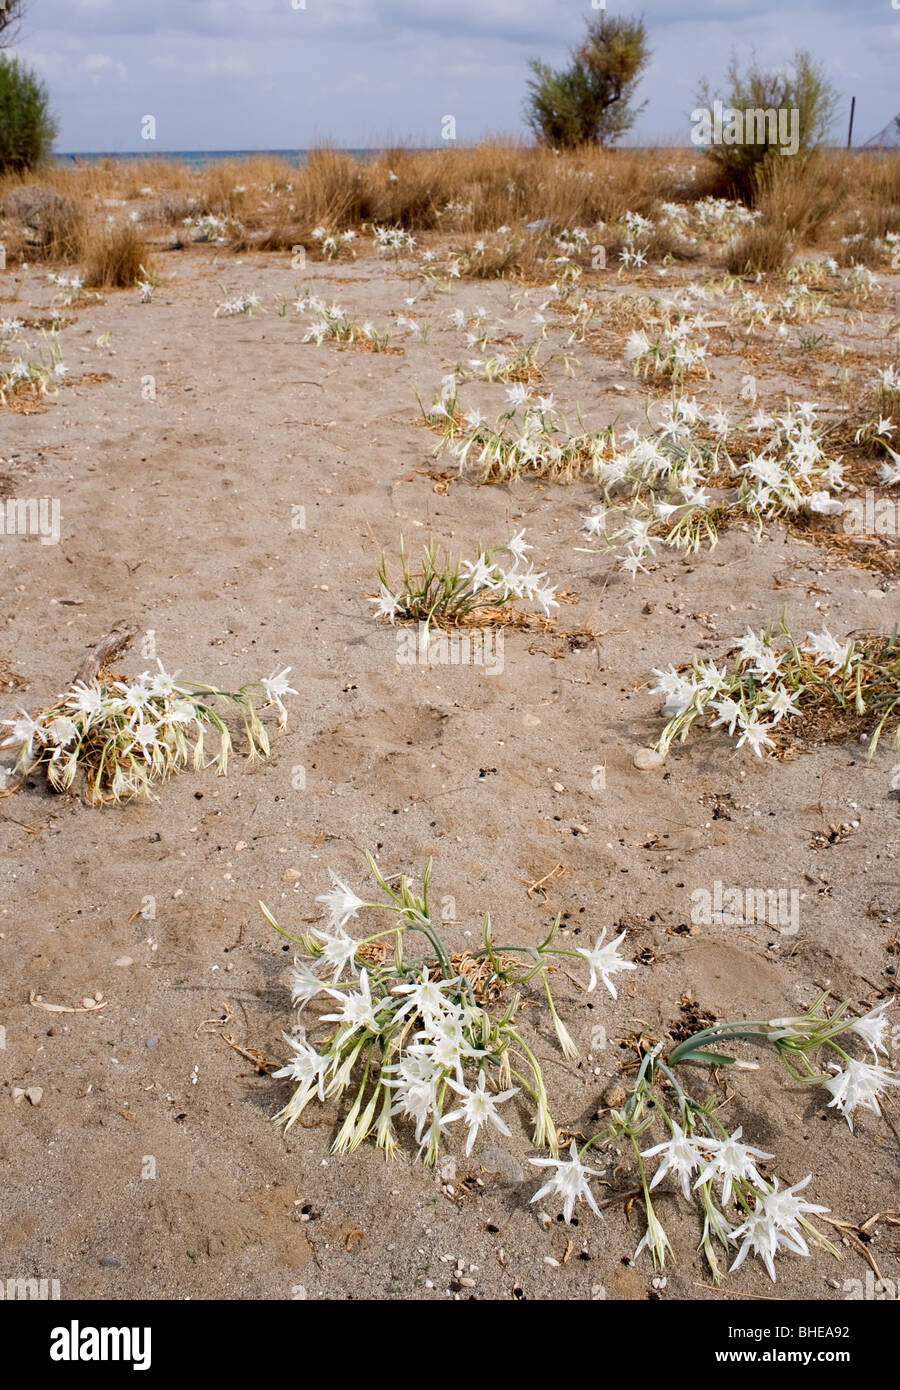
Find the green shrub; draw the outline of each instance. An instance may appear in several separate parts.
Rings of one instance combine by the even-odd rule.
[[[39,78],[13,58],[0,53],[0,171],[22,172],[31,169],[46,159],[50,153],[57,130],[57,125],[49,110],[47,90]]]
[[[557,72],[536,59],[530,63],[534,76],[529,82],[526,113],[529,124],[541,142],[556,148],[571,147],[588,143],[611,144],[630,128],[640,108],[633,109],[629,103],[649,57],[644,22],[602,18],[588,23],[588,32],[581,46],[573,52],[571,67]]]
[[[788,66],[775,70],[760,68],[754,55],[746,72],[741,72],[733,56],[728,69],[726,94],[712,93],[707,81],[703,82],[696,96],[698,108],[711,112],[716,97],[724,107],[740,112],[789,112],[792,154],[782,154],[778,141],[770,138],[771,127],[760,122],[753,133],[757,137],[765,132],[765,138],[747,138],[735,143],[711,143],[706,147],[705,154],[718,168],[722,178],[722,191],[752,202],[765,169],[777,160],[806,155],[823,141],[836,112],[838,94],[824,73],[824,69],[807,51],[797,50]]]

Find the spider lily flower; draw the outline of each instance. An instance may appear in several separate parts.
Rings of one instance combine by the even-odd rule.
[[[14,720],[5,720],[1,722],[12,730],[10,736],[1,743],[0,747],[20,746],[26,759],[32,758],[35,742],[44,743],[44,732],[40,724],[33,719],[24,711],[20,709],[18,718]]]
[[[530,1200],[532,1204],[547,1196],[557,1196],[563,1199],[563,1216],[567,1224],[571,1223],[576,1202],[583,1199],[596,1216],[603,1217],[589,1186],[589,1177],[600,1176],[600,1172],[581,1164],[576,1143],[573,1139],[570,1145],[568,1161],[560,1158],[551,1159],[543,1158],[528,1160],[532,1165],[541,1168],[556,1168],[555,1172]]]
[[[485,1074],[483,1070],[479,1073],[477,1087],[473,1090],[450,1078],[448,1084],[462,1099],[462,1104],[455,1110],[445,1115],[444,1119],[447,1124],[459,1119],[465,1120],[468,1130],[465,1152],[466,1156],[470,1155],[480,1129],[489,1123],[503,1135],[510,1136],[511,1130],[496,1112],[496,1106],[518,1093],[518,1088],[511,1088],[497,1094],[489,1093],[485,1087]]]
[[[323,1021],[336,1022],[344,1026],[344,1038],[349,1037],[360,1029],[375,1034],[380,1034],[382,1025],[377,1018],[383,1007],[381,1000],[373,1000],[367,971],[364,967],[360,973],[358,991],[341,996],[340,1002],[341,1006],[337,1013],[322,1016]]]
[[[307,965],[297,957],[294,962],[294,968],[292,972],[292,985],[291,1004],[297,1006],[300,1014],[311,999],[323,992],[330,994],[334,998],[343,997],[336,992],[328,989],[327,985],[309,969]]]
[[[325,1076],[329,1063],[329,1058],[320,1056],[304,1037],[297,1037],[284,1032],[283,1037],[295,1054],[286,1065],[277,1071],[271,1073],[274,1079],[285,1077],[312,1088],[320,1101],[324,1101],[324,1088]]]
[[[820,634],[808,633],[803,650],[813,656],[814,660],[829,665],[829,674],[834,674],[852,665],[854,661],[859,659],[859,655],[853,653],[853,643],[852,639],[841,645],[825,626]]]
[[[605,926],[594,947],[590,950],[578,948],[577,953],[586,959],[590,968],[590,980],[586,990],[592,993],[600,979],[615,1000],[617,992],[610,978],[612,974],[625,970],[633,970],[637,967],[631,962],[625,960],[619,955],[618,948],[627,933],[623,930],[616,938],[604,945],[607,930]]]
[[[360,943],[349,936],[341,925],[334,934],[313,928],[311,935],[324,944],[321,957],[324,964],[334,967],[333,983],[337,984],[346,965],[353,962]]]
[[[737,1241],[743,1237],[743,1244],[730,1270],[739,1268],[751,1249],[762,1259],[772,1281],[776,1282],[774,1259],[782,1242],[789,1249],[803,1256],[809,1256],[809,1250],[799,1225],[807,1214],[825,1214],[830,1209],[801,1201],[796,1195],[806,1187],[812,1178],[809,1174],[805,1179],[781,1191],[777,1177],[773,1179],[773,1190],[758,1192],[754,1210],[740,1226],[734,1229],[733,1238]]]
[[[393,626],[396,615],[401,611],[401,605],[397,596],[391,593],[383,583],[380,587],[380,593],[378,597],[367,600],[376,605],[375,617],[387,617]]]
[[[864,1015],[856,1018],[847,1031],[860,1037],[871,1049],[876,1059],[879,1051],[887,1055],[888,1050],[883,1044],[888,1025],[886,1011],[893,1005],[893,999],[889,999],[875,1006]]]
[[[890,1086],[900,1086],[900,1075],[879,1065],[874,1065],[849,1058],[844,1069],[820,1084],[833,1096],[828,1108],[836,1107],[847,1121],[849,1128],[853,1130],[853,1113],[856,1108],[868,1109],[880,1118],[879,1092]]]
[[[715,1179],[722,1181],[722,1203],[726,1206],[731,1197],[733,1182],[738,1181],[749,1181],[761,1189],[764,1185],[763,1180],[757,1170],[754,1160],[770,1160],[774,1155],[741,1143],[742,1127],[739,1126],[730,1137],[723,1139],[703,1138],[701,1146],[710,1157],[706,1167],[702,1169],[694,1186],[695,1190],[708,1181]]]
[[[661,1156],[661,1161],[649,1186],[651,1192],[670,1171],[679,1178],[684,1196],[689,1200],[691,1194],[690,1179],[701,1163],[703,1141],[684,1133],[678,1123],[673,1120],[671,1136],[664,1142],[640,1153],[642,1158]]]
[[[316,901],[325,904],[329,911],[332,927],[343,929],[351,918],[356,918],[360,909],[369,905],[360,898],[329,869],[333,887],[327,894],[317,896]]]
[[[747,743],[757,757],[762,757],[762,750],[764,746],[775,747],[774,742],[768,736],[769,730],[775,726],[772,722],[767,723],[760,721],[757,711],[753,709],[747,719],[742,711],[738,718],[738,722],[741,733],[736,745],[737,749]]]

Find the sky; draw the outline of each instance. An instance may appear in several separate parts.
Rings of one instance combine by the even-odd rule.
[[[323,141],[357,149],[400,143],[440,146],[447,116],[455,117],[457,142],[526,133],[523,106],[530,58],[561,66],[604,0],[29,0],[13,52],[45,79],[59,124],[58,151],[97,152],[307,148]],[[697,82],[705,76],[714,85],[724,77],[731,54],[778,68],[800,47],[821,61],[843,100],[834,136],[845,138],[850,96],[857,95],[854,144],[873,136],[900,112],[900,0],[605,0],[608,16],[645,17],[653,56],[637,95],[646,104],[630,139],[639,143],[688,143]],[[141,136],[147,115],[154,118],[156,139]]]

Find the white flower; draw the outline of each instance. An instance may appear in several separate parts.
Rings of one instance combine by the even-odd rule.
[[[692,680],[679,675],[671,665],[668,671],[663,671],[655,667],[652,673],[659,677],[658,684],[650,689],[652,694],[662,694],[666,697],[662,712],[664,716],[669,717],[681,713],[689,707],[693,701],[697,689]]]
[[[291,1001],[292,1005],[299,1005],[299,1013],[303,1010],[313,997],[323,992],[328,992],[334,997],[342,997],[329,990],[323,981],[313,974],[308,965],[296,957],[292,974],[292,988]]]
[[[323,962],[330,966],[334,966],[333,984],[338,982],[345,966],[352,962],[360,943],[352,938],[344,931],[343,927],[339,927],[336,933],[313,929],[312,934],[324,943],[322,958]]]
[[[518,560],[524,561],[526,552],[533,549],[533,546],[524,542],[525,529],[524,528],[509,541],[507,548]]]
[[[477,592],[486,589],[496,588],[496,567],[488,564],[485,554],[481,554],[475,563],[464,561],[462,567],[467,572],[473,591]]]
[[[840,515],[844,509],[844,504],[838,499],[832,498],[828,490],[821,490],[811,493],[806,502],[808,509],[815,514],[830,515]]]
[[[380,587],[380,595],[376,598],[369,598],[369,602],[376,604],[376,617],[388,617],[392,626],[396,615],[401,609],[398,597],[393,596],[383,583]]]
[[[25,758],[32,758],[35,739],[41,743],[45,739],[40,725],[24,711],[20,709],[19,713],[20,717],[14,720],[3,720],[3,724],[11,728],[11,734],[0,746],[5,747],[22,745]]]
[[[774,716],[772,723],[776,724],[786,715],[792,716],[799,713],[796,702],[799,697],[799,692],[792,694],[780,682],[775,692],[771,697],[768,703],[766,712]]]
[[[427,1024],[441,1020],[450,1003],[441,992],[449,986],[449,981],[440,979],[435,981],[430,980],[427,967],[422,966],[422,979],[412,983],[394,986],[391,990],[392,995],[407,995],[406,1002],[393,1014],[396,1020],[408,1013],[420,1014]]]
[[[695,1189],[712,1178],[720,1178],[723,1184],[722,1195],[723,1204],[727,1204],[730,1199],[733,1181],[747,1179],[761,1187],[764,1183],[754,1164],[753,1159],[769,1160],[774,1156],[739,1142],[742,1132],[740,1125],[728,1139],[703,1139],[702,1147],[712,1155],[710,1161],[702,1171],[694,1185]]]
[[[261,682],[266,694],[269,703],[277,706],[281,712],[285,713],[282,697],[286,694],[297,694],[298,692],[289,686],[287,678],[292,668],[288,667],[268,678],[263,678]]]
[[[150,695],[167,697],[180,692],[175,682],[180,672],[176,672],[172,675],[166,672],[161,659],[157,658],[157,663],[159,670],[159,674],[144,673],[140,678]]]
[[[891,1007],[894,999],[888,999],[873,1008],[865,1014],[855,1019],[847,1031],[860,1036],[871,1049],[876,1059],[879,1051],[887,1055],[887,1050],[884,1046],[884,1037],[888,1024],[885,1014],[886,1010]]]
[[[690,1198],[690,1179],[695,1169],[700,1166],[702,1156],[698,1149],[698,1139],[685,1134],[677,1123],[672,1121],[672,1135],[668,1140],[642,1152],[641,1156],[645,1158],[663,1155],[662,1160],[650,1184],[650,1189],[654,1189],[670,1170],[680,1178],[682,1190],[686,1198]]]
[[[283,1033],[285,1040],[294,1051],[294,1055],[284,1067],[272,1073],[273,1078],[287,1077],[308,1087],[315,1087],[320,1101],[324,1100],[324,1078],[329,1062],[328,1058],[320,1056],[315,1049],[302,1038],[297,1038]]]
[[[720,700],[712,702],[712,707],[719,717],[712,721],[710,728],[716,728],[722,725],[727,725],[729,735],[734,736],[735,726],[742,713],[741,707],[732,697],[724,697]]]
[[[69,691],[65,702],[67,707],[79,713],[88,714],[88,724],[102,712],[103,708],[104,698],[102,689],[98,682],[94,681],[89,684],[79,681],[74,684]]]
[[[654,1208],[648,1202],[647,1209],[647,1229],[635,1252],[634,1261],[638,1258],[642,1250],[646,1248],[651,1252],[655,1267],[664,1268],[666,1251],[671,1252],[671,1246],[667,1236],[656,1216]]]
[[[603,945],[607,929],[605,926],[592,951],[579,947],[577,953],[585,957],[590,967],[590,981],[587,988],[589,993],[595,989],[599,978],[610,992],[613,998],[617,998],[617,992],[609,977],[613,973],[624,970],[633,970],[637,967],[631,962],[623,960],[618,953],[618,947],[626,935],[624,929],[615,939]]]
[[[760,721],[756,710],[752,710],[749,719],[745,719],[742,713],[739,717],[739,723],[742,732],[735,747],[740,748],[744,743],[748,743],[756,755],[761,758],[763,746],[775,747],[774,742],[768,736],[769,730],[774,727],[774,722],[766,723]]]
[[[744,659],[749,659],[755,662],[759,660],[762,656],[766,649],[765,645],[761,637],[748,627],[746,635],[742,638],[736,639],[732,644],[739,649]]]
[[[377,1019],[377,1013],[384,1007],[381,1000],[372,1000],[367,971],[363,967],[359,979],[360,991],[341,996],[341,1007],[337,1013],[322,1016],[323,1021],[332,1022],[348,1025],[345,1037],[361,1028],[376,1034],[380,1033],[381,1027]]]
[[[334,887],[326,894],[317,896],[315,901],[321,901],[328,907],[331,917],[331,927],[344,928],[351,917],[356,917],[360,909],[366,906],[365,901],[361,899],[329,869],[329,873]]]
[[[900,1075],[881,1066],[850,1059],[844,1070],[822,1083],[832,1096],[829,1107],[836,1107],[846,1119],[851,1130],[853,1129],[852,1113],[858,1107],[869,1110],[880,1117],[882,1113],[878,1101],[878,1090],[888,1086],[900,1086]]]
[[[601,507],[590,514],[582,516],[582,529],[587,532],[590,538],[599,537],[605,527],[606,515],[606,509]]]
[[[444,1117],[446,1124],[464,1118],[468,1127],[468,1132],[465,1152],[467,1157],[471,1152],[480,1128],[489,1122],[503,1135],[509,1136],[511,1132],[507,1125],[496,1113],[496,1106],[516,1094],[519,1088],[514,1088],[495,1094],[485,1091],[485,1072],[480,1071],[477,1086],[474,1092],[459,1082],[450,1079],[448,1085],[463,1098],[461,1106]]]
[[[758,1194],[754,1210],[743,1224],[733,1231],[734,1239],[744,1238],[744,1242],[731,1268],[732,1272],[741,1265],[751,1248],[761,1257],[773,1283],[776,1279],[774,1257],[778,1252],[779,1239],[788,1247],[801,1255],[808,1255],[809,1251],[798,1223],[799,1218],[806,1213],[819,1214],[827,1212],[827,1208],[805,1203],[794,1195],[805,1188],[812,1178],[809,1174],[804,1180],[781,1191],[776,1176],[773,1191]]]
[[[48,740],[54,743],[59,750],[65,747],[78,738],[78,728],[72,720],[64,716],[56,716],[46,727],[46,733]]]
[[[851,662],[852,639],[847,641],[843,646],[837,641],[826,626],[820,634],[807,633],[807,642],[802,649],[812,655],[815,662],[831,663],[828,674],[835,674]],[[858,659],[858,655],[853,658]]]
[[[599,1218],[602,1214],[589,1187],[588,1177],[600,1175],[598,1171],[584,1166],[579,1159],[576,1142],[572,1140],[569,1152],[569,1160],[540,1158],[528,1160],[532,1165],[542,1167],[556,1167],[556,1172],[531,1199],[532,1204],[549,1194],[557,1195],[563,1198],[563,1213],[566,1223],[571,1223],[576,1201],[584,1199]]]
[[[625,347],[625,360],[628,364],[638,360],[647,353],[650,347],[650,341],[643,330],[636,330],[631,333]]]

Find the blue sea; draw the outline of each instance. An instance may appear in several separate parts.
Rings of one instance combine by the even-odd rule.
[[[228,160],[248,160],[260,155],[283,159],[296,166],[302,165],[310,153],[308,149],[290,150],[225,150],[203,151],[192,150],[152,151],[144,149],[139,151],[119,152],[58,153],[54,157],[61,164],[83,163],[88,164],[103,160],[114,160],[126,162],[141,160],[154,160],[173,161],[200,168],[212,163]],[[339,151],[362,160],[374,159],[382,150],[370,148],[366,149],[348,149]]]

